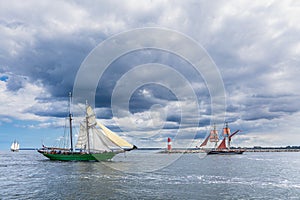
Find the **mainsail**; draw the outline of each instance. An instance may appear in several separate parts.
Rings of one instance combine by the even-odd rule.
[[[134,146],[126,141],[126,140],[123,139],[113,132],[103,125],[101,123],[97,122],[97,124],[102,130],[105,134],[107,138],[108,138],[116,145],[123,148],[134,148]]]
[[[79,148],[84,150],[93,151],[112,151],[112,149],[121,148],[134,148],[134,145],[131,144],[117,135],[117,134],[113,132],[103,125],[96,120],[95,114],[93,110],[90,106],[87,106],[85,123],[81,123],[80,126],[80,130],[77,141],[76,148]]]

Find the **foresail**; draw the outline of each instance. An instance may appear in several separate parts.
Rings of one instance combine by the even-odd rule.
[[[226,149],[226,138],[224,138],[218,147],[218,149]]]
[[[119,147],[126,148],[133,148],[134,146],[119,136],[115,133],[110,130],[102,124],[98,122],[97,121],[97,125],[102,129],[106,136],[107,137],[115,144],[119,146]]]
[[[201,147],[206,146],[209,139],[209,136],[206,137],[206,138],[200,146]]]

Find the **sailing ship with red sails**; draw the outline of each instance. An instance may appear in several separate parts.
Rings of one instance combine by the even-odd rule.
[[[218,144],[219,140],[219,135],[215,125],[214,124],[212,131],[211,129],[210,133],[202,143],[200,146],[202,148],[206,146],[208,142],[214,143],[214,148],[210,148],[204,149],[205,151],[208,155],[217,154],[241,154],[246,150],[242,149],[231,149],[230,147],[230,143],[232,139],[233,136],[237,134],[241,130],[238,130],[232,133],[230,131],[230,127],[229,129],[228,124],[226,121],[223,131],[222,136],[223,134],[223,138],[220,144]]]

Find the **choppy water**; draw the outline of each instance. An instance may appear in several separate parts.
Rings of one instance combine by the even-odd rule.
[[[169,161],[174,159],[174,155],[138,151],[125,155],[119,155],[111,162],[100,163],[96,162],[63,162],[51,161],[34,151],[22,151],[17,153],[1,151],[0,156],[0,199],[300,199],[300,153],[246,153],[242,155],[229,155],[225,156],[215,155],[205,157],[201,154],[185,154],[168,166],[164,167]],[[115,170],[110,167],[127,170],[131,168],[131,173]],[[150,172],[140,172],[144,169],[160,169]]]

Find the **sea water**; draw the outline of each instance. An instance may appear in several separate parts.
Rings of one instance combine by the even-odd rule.
[[[136,151],[125,154],[120,154],[111,161],[107,162],[67,162],[51,161],[34,151],[24,151],[16,152],[0,151],[0,199],[173,199],[274,199],[300,199],[300,152],[246,153],[239,155],[213,155],[207,156],[203,153],[193,154],[163,154],[153,151]]]

